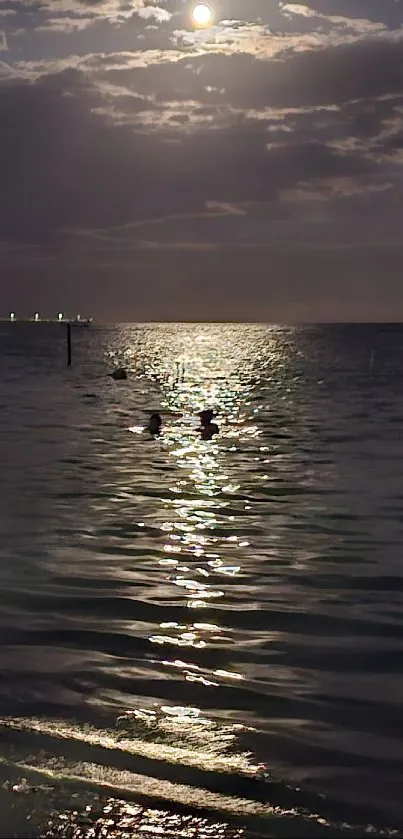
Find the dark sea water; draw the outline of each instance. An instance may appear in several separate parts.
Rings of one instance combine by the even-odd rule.
[[[403,326],[272,327],[249,325],[147,325],[73,330],[73,366],[67,370],[64,326],[10,324],[0,326],[0,835],[155,839],[237,839],[244,837],[353,836],[403,834]],[[197,435],[197,412],[208,405],[218,409],[219,436],[206,443]],[[156,440],[142,430],[150,411],[162,411],[165,432]],[[130,372],[127,382],[114,382],[105,373],[124,364]]]

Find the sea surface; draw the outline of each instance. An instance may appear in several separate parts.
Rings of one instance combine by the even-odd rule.
[[[278,327],[257,325],[159,324],[73,329],[73,365],[67,369],[65,326],[15,323],[0,326],[0,835],[121,839],[239,839],[243,837],[362,836],[403,835],[403,326],[394,325]],[[205,407],[215,408],[221,433],[210,442],[199,439],[197,413]],[[160,411],[164,421],[162,436],[153,439],[143,428],[152,411]],[[106,375],[122,364],[128,371],[128,381],[117,382]]]

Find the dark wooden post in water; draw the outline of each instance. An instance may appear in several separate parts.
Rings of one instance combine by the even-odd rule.
[[[72,355],[71,338],[71,324],[67,322],[67,366],[71,366]]]

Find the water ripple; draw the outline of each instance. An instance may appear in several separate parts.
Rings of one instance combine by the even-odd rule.
[[[403,354],[403,330],[397,327],[278,328],[255,326],[170,324],[85,330],[75,337],[75,367],[65,373],[61,332],[40,326],[41,342],[29,353],[38,327],[18,328],[4,340],[4,374],[0,387],[0,440],[4,491],[0,499],[2,772],[9,778],[28,778],[33,789],[49,784],[58,802],[59,822],[52,835],[88,836],[84,825],[74,827],[79,808],[70,807],[72,783],[96,796],[96,818],[90,815],[88,829],[111,822],[150,837],[154,827],[168,836],[240,836],[243,829],[259,835],[363,835],[370,824],[376,836],[403,825],[400,789],[402,777],[403,632],[401,547],[403,542],[402,445],[397,426],[403,405],[399,381]],[[221,432],[212,442],[199,439],[196,413],[211,405]],[[164,416],[163,434],[154,440],[143,429],[149,413],[157,410]],[[115,364],[129,368],[128,382],[113,382],[105,373]],[[375,346],[377,363],[369,374],[368,361]],[[210,815],[197,814],[201,798]]]

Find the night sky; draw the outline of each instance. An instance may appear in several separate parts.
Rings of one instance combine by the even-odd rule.
[[[325,320],[403,320],[403,0],[307,0],[306,4],[271,0],[211,0],[215,20],[210,28],[198,31],[191,23],[192,2],[175,0],[0,0],[0,311],[31,315],[32,311],[82,313],[103,320],[258,320],[283,322]]]

